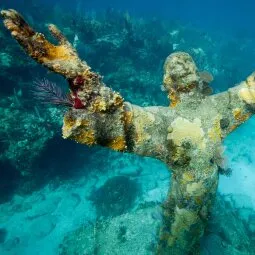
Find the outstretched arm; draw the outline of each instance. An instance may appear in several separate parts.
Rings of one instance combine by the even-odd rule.
[[[84,110],[80,110],[72,109],[65,115],[63,129],[63,137],[74,140],[82,144],[93,145],[97,144],[108,147],[114,150],[126,152],[131,152],[139,155],[157,158],[165,161],[167,157],[167,145],[166,141],[167,133],[167,123],[169,122],[164,114],[166,110],[165,108],[155,107],[148,107],[144,108],[124,102],[123,106],[113,112],[91,112]]]
[[[66,113],[64,118],[63,133],[63,137],[75,140],[79,143],[90,145],[99,144],[118,151],[124,151],[133,152],[141,155],[159,158],[161,159],[166,157],[166,150],[164,141],[166,136],[166,126],[164,109],[159,107],[154,107],[142,108],[125,102],[121,95],[108,87],[103,83],[100,75],[92,71],[86,62],[81,60],[76,51],[68,41],[54,25],[49,25],[49,30],[58,42],[58,45],[54,45],[47,40],[43,34],[34,31],[15,10],[4,10],[0,12],[4,19],[5,26],[24,49],[34,60],[46,67],[50,70],[63,76],[68,80],[69,85],[74,104],[72,109]]]
[[[254,112],[255,108],[254,109],[255,103],[255,73],[252,73],[247,79],[234,87],[229,89],[228,91],[211,96],[209,99],[215,106],[221,116],[221,121],[220,126],[221,124],[222,134],[223,138],[224,138],[252,116]]]

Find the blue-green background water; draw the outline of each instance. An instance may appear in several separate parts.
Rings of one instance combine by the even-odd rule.
[[[161,0],[160,2],[152,1],[137,1],[133,0],[127,1],[110,0],[112,1],[93,0],[83,1],[75,0],[70,3],[70,1],[49,1],[31,1],[23,0],[19,1],[11,0],[0,1],[7,6],[16,8],[25,9],[27,10],[33,6],[30,5],[35,5],[46,6],[50,8],[55,4],[59,4],[68,10],[68,12],[77,10],[77,2],[79,5],[80,12],[84,12],[92,10],[104,10],[108,8],[112,8],[123,11],[128,11],[136,15],[151,17],[154,16],[164,19],[178,19],[188,23],[193,23],[201,27],[217,31],[221,30],[223,31],[230,30],[234,32],[238,31],[239,29],[244,30],[250,30],[253,28],[254,18],[254,1],[250,0],[245,0],[244,2],[227,0],[223,1],[218,0],[212,1],[193,0],[179,1],[173,1]]]
[[[65,238],[81,226],[87,228],[84,237],[95,232],[97,220],[104,220],[128,213],[133,220],[140,220],[139,216],[131,216],[139,209],[161,204],[165,199],[169,184],[170,175],[166,167],[155,160],[109,151],[103,148],[90,148],[61,139],[62,110],[54,107],[44,107],[31,96],[32,82],[37,79],[47,78],[67,90],[67,83],[56,75],[49,73],[27,57],[1,24],[0,29],[0,203],[0,254],[32,254],[59,254],[62,248],[66,253],[60,254],[73,254],[70,247],[78,248],[71,242],[69,251],[64,245],[69,242]],[[35,1],[29,0],[13,1],[1,0],[0,8],[13,8],[18,10],[34,28],[49,35],[45,25],[52,22],[59,27],[73,44],[77,36],[76,46],[80,56],[88,62],[92,68],[102,74],[106,84],[119,91],[128,101],[142,106],[153,105],[167,105],[168,101],[160,86],[162,82],[162,68],[165,58],[174,51],[185,51],[191,54],[200,70],[207,70],[215,76],[212,85],[215,93],[226,90],[247,77],[255,68],[254,2],[250,0],[242,1],[116,1]],[[254,117],[229,137],[224,143],[227,165],[234,170],[230,177],[221,176],[218,197],[222,204],[216,203],[209,226],[209,230],[201,244],[202,254],[255,254],[255,163],[254,159],[255,151],[255,122]],[[121,234],[117,245],[127,244],[123,254],[133,254],[131,251],[135,244],[131,234],[125,234],[125,227],[129,229],[131,220],[127,220],[119,228]],[[88,254],[96,254],[93,247],[95,236],[90,240],[85,238]],[[151,243],[155,241],[153,225],[150,233]],[[109,192],[105,194],[104,185],[108,185]],[[126,177],[121,179],[113,179],[118,176]],[[118,198],[111,195],[118,193]],[[105,253],[99,250],[99,255]],[[120,187],[115,183],[121,183]]]

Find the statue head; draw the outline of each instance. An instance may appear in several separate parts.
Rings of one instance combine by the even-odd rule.
[[[181,52],[177,52],[168,56],[165,62],[164,66],[164,70],[163,85],[168,94],[168,96],[171,101],[171,106],[174,107],[181,99],[193,97],[191,96],[195,95],[205,95],[205,87],[206,83],[201,75],[202,73],[199,73],[195,63],[192,58],[188,53]],[[202,75],[205,76],[205,71]],[[206,88],[209,88],[208,85]]]

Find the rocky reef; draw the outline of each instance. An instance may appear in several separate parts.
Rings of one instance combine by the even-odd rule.
[[[134,201],[136,200],[138,193],[138,187],[137,183],[133,180],[126,176],[117,176],[110,179],[101,187],[96,190],[93,190],[90,196],[90,200],[91,199],[95,205],[97,209],[97,213],[98,217],[106,217],[120,215],[127,211],[128,209],[133,207]]]

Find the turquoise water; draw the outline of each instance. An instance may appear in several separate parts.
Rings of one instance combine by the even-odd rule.
[[[153,159],[115,152],[99,147],[87,147],[61,138],[62,117],[65,109],[43,104],[32,96],[33,82],[37,80],[46,79],[57,84],[65,91],[69,90],[67,82],[59,76],[49,72],[31,60],[11,37],[1,22],[0,27],[0,241],[0,254],[8,255],[101,254],[154,254],[157,238],[157,231],[162,219],[160,207],[166,198],[171,176],[170,172],[164,164]],[[254,6],[253,1],[186,1],[71,1],[4,1],[0,3],[0,9],[15,8],[36,30],[49,35],[45,24],[52,23],[57,25],[76,48],[80,57],[88,62],[92,69],[104,76],[104,82],[123,96],[128,101],[141,106],[158,105],[168,106],[168,100],[162,90],[163,63],[168,55],[176,51],[184,51],[190,54],[201,71],[205,70],[211,73],[214,79],[211,85],[215,93],[222,92],[243,80],[255,70],[254,29]],[[248,122],[244,124],[224,141],[224,153],[227,166],[233,170],[230,176],[220,176],[217,198],[210,217],[207,231],[201,241],[200,248],[202,254],[255,254],[255,144],[255,120],[253,116]]]

